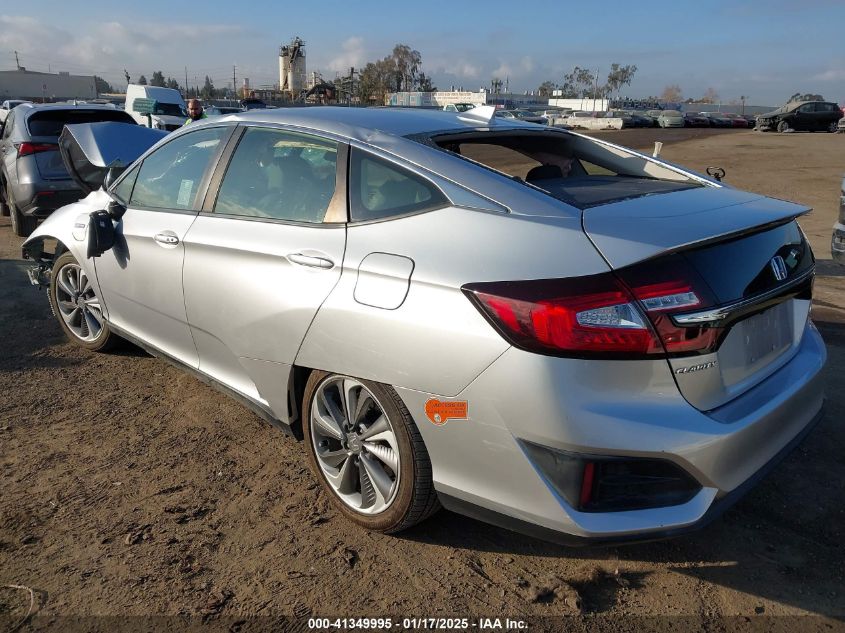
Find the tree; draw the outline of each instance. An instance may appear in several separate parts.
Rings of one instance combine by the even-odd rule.
[[[563,98],[580,98],[593,97],[594,93],[595,77],[589,69],[582,68],[575,66],[572,72],[564,76],[564,80],[561,89]]]
[[[620,89],[627,84],[629,87],[637,70],[637,65],[629,65],[621,66],[617,63],[613,63],[607,77],[607,80],[605,85],[607,94],[611,94],[615,91],[618,99]]]
[[[113,93],[114,91],[111,85],[107,81],[100,77],[96,75],[94,75],[96,90],[98,94],[107,93]]]
[[[537,88],[538,95],[541,97],[551,97],[555,89],[557,89],[557,85],[551,81],[545,81]]]
[[[396,92],[409,91],[413,89],[417,82],[419,71],[421,64],[421,55],[419,51],[411,49],[409,46],[402,44],[397,44],[394,48],[391,56],[384,60],[392,60],[394,67],[394,83],[393,87]]]
[[[201,94],[204,99],[209,99],[214,98],[216,92],[213,83],[210,78],[206,74],[204,84],[202,89]]]
[[[432,92],[437,91],[437,87],[433,85],[431,78],[421,71],[416,81],[416,89],[422,92]]]
[[[681,102],[683,98],[680,86],[676,84],[672,84],[665,87],[660,97],[660,100],[665,102],[676,103]]]
[[[141,85],[147,85],[148,83],[146,78],[143,74],[139,77],[138,82],[138,84]]]
[[[181,90],[181,87],[176,80],[170,77],[169,76],[165,82],[165,87],[177,90]]]
[[[814,94],[808,93],[804,94],[800,93],[795,93],[789,98],[788,102],[801,101],[826,101],[822,95],[818,94]]]
[[[700,101],[701,103],[714,104],[719,102],[719,94],[711,86],[705,91],[704,95]]]
[[[152,75],[149,85],[159,87],[165,87],[165,80],[162,72],[157,69]]]

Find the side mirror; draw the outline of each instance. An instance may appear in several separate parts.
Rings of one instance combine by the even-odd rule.
[[[126,211],[126,207],[122,203],[117,200],[113,198],[109,203],[107,207],[106,211],[111,218],[116,221],[120,220]]]
[[[99,256],[114,246],[115,234],[115,229],[111,215],[106,211],[97,211],[90,214],[88,224],[87,257],[90,258]]]

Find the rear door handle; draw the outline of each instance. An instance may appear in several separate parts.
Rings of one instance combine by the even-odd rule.
[[[179,239],[177,235],[170,231],[165,231],[155,234],[154,237],[155,241],[161,244],[171,246],[179,244]]]
[[[330,269],[334,267],[334,262],[329,259],[321,257],[305,255],[301,253],[292,253],[287,255],[288,260],[295,264],[308,267],[324,269]]]

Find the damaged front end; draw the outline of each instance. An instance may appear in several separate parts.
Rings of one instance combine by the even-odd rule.
[[[26,272],[31,284],[39,288],[48,288],[50,284],[50,280],[53,264],[57,255],[58,244],[54,244],[52,251],[44,250],[50,246],[46,242],[55,240],[47,240],[43,237],[33,239],[26,242],[22,247],[22,258],[35,264],[27,267]]]

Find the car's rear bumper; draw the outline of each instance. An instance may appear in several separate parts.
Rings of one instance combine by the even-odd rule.
[[[49,216],[53,211],[66,205],[78,201],[84,194],[78,189],[43,189],[35,191],[31,189],[24,192],[24,196],[16,199],[16,203],[19,209],[24,215],[37,217],[41,218]]]
[[[585,536],[569,534],[554,530],[507,515],[444,493],[439,493],[440,502],[448,510],[516,532],[549,541],[569,546],[595,546],[631,544],[672,538],[700,530],[718,518],[749,492],[805,440],[810,433],[824,417],[824,411],[820,410],[807,426],[774,456],[764,466],[737,488],[712,502],[708,510],[694,523],[681,527],[675,527],[619,536],[607,536],[601,535]]]
[[[703,526],[746,491],[803,437],[819,417],[823,401],[821,370],[827,353],[815,327],[808,326],[794,358],[764,381],[730,403],[711,412],[698,411],[681,397],[666,361],[591,361],[555,358],[509,349],[454,400],[466,400],[469,418],[435,426],[424,415],[426,401],[436,395],[398,389],[400,396],[417,422],[431,457],[435,486],[447,507],[511,528],[566,542],[620,542],[664,538]],[[555,488],[547,474],[522,448],[526,442],[571,454],[637,459],[659,459],[674,463],[701,486],[691,498],[677,505],[620,511],[586,512],[572,506]]]

